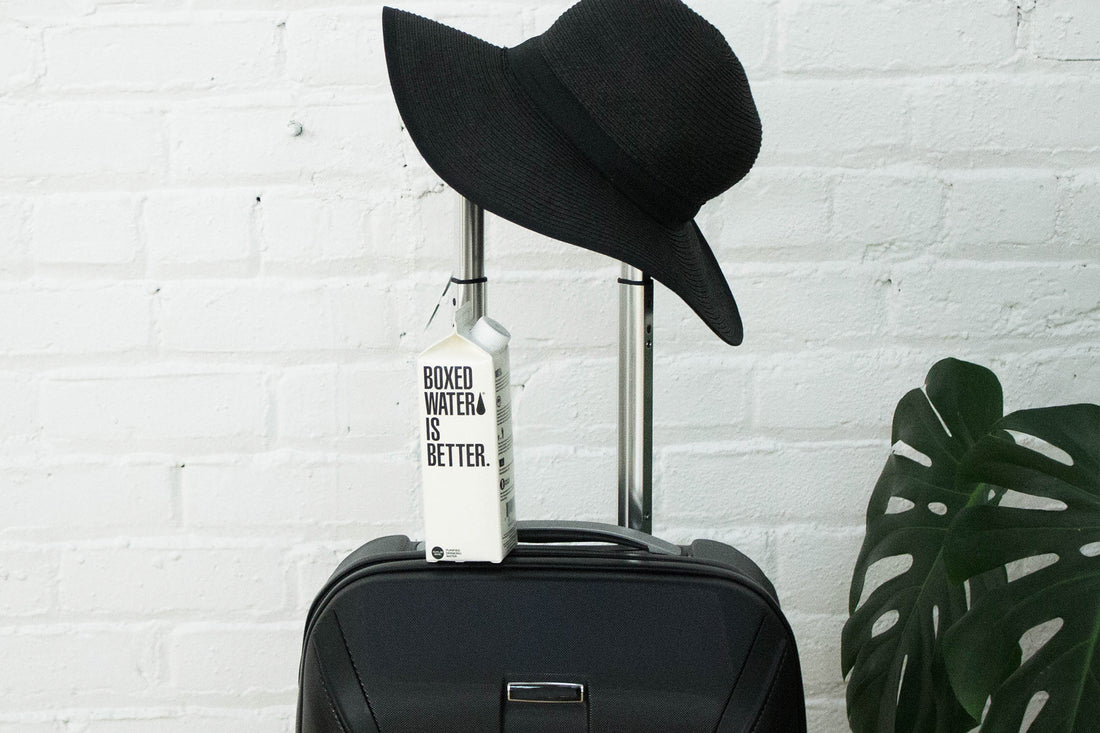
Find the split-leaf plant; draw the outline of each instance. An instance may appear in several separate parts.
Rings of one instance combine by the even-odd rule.
[[[1100,405],[1080,404],[1024,410],[1003,417],[1002,387],[991,371],[973,364],[947,358],[931,367],[923,390],[912,390],[898,402],[892,429],[893,450],[869,500],[865,539],[856,563],[849,600],[850,617],[842,633],[842,672],[848,676],[847,716],[854,733],[964,733],[979,727],[983,733],[1086,733],[1100,728]]]

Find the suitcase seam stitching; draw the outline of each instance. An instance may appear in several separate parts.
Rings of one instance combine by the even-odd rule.
[[[781,654],[777,665],[776,672],[769,686],[768,691],[763,700],[756,720],[750,732],[753,733],[759,728],[761,718],[771,696],[774,691],[781,672],[783,668],[783,664],[790,650],[788,645]]]
[[[347,733],[347,730],[336,708],[335,700],[324,680],[324,675],[319,673],[317,676],[326,699],[328,703],[329,710],[340,729],[341,733]],[[318,651],[314,648],[312,652],[319,657]]]
[[[334,611],[333,616],[343,645],[349,661],[355,674],[356,680],[376,729],[381,733],[381,728],[374,713],[364,684],[345,636],[337,614]]]
[[[728,694],[727,694],[724,706],[715,727],[715,732],[721,726],[738,685],[749,662],[749,658],[765,623],[766,617],[762,616],[757,626],[745,657],[740,667]]]

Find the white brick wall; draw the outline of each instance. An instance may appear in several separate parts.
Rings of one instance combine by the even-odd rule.
[[[0,660],[0,733],[287,733],[292,727],[300,627],[313,594],[345,552],[384,532],[419,534],[412,358],[434,336],[421,328],[452,265],[456,197],[434,177],[403,132],[386,83],[378,5],[336,0],[1,0],[0,22]],[[1100,399],[1100,125],[1100,18],[1095,0],[688,0],[726,34],[747,67],[764,121],[765,147],[749,179],[704,209],[699,218],[735,290],[747,325],[745,346],[725,347],[665,289],[656,293],[656,532],[676,541],[704,535],[737,544],[771,573],[798,634],[814,733],[846,731],[838,637],[868,494],[885,458],[893,404],[938,358],[953,355],[991,365],[1003,379],[1009,408]],[[605,259],[488,218],[490,309],[512,329],[520,514],[614,521],[615,265]],[[421,0],[408,6],[501,45],[542,31],[568,4],[563,2]]]

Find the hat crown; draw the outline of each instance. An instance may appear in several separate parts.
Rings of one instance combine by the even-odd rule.
[[[743,67],[719,31],[679,0],[583,0],[564,13],[540,38],[542,51],[557,76],[610,138],[658,181],[700,204],[720,194],[745,176],[756,159],[761,143],[760,121]]]

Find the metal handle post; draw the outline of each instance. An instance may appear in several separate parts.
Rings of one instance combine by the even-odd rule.
[[[476,320],[486,314],[487,305],[486,284],[484,265],[484,213],[481,207],[463,197],[461,201],[461,246],[459,275],[453,280],[458,288],[457,302],[460,306],[468,301],[472,301],[473,319]]]
[[[620,310],[618,433],[618,486],[619,492],[618,521],[620,525],[648,533],[652,531],[652,369],[653,280],[640,270],[623,263],[620,280]]]

